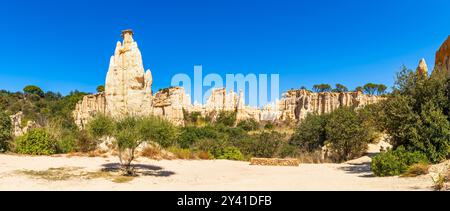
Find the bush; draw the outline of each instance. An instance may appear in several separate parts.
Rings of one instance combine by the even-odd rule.
[[[323,146],[326,139],[326,132],[325,127],[327,123],[329,115],[326,114],[322,115],[312,114],[308,116],[304,120],[303,119],[296,129],[293,135],[290,139],[289,143],[294,146],[307,151],[312,152],[319,149]]]
[[[194,146],[192,147],[193,149],[199,151],[208,152],[212,155],[211,156],[216,158],[221,156],[223,153],[225,147],[226,149],[226,145],[225,141],[221,140],[222,139],[217,140],[213,139],[200,139],[202,140],[198,140]]]
[[[219,139],[221,134],[213,127],[212,126],[198,127],[192,126],[188,126],[183,128],[182,128],[178,142],[179,146],[186,149],[189,148],[194,145],[198,140],[207,139]]]
[[[104,115],[97,115],[88,123],[87,128],[88,133],[94,138],[99,139],[112,133],[114,129],[114,120],[111,118]]]
[[[99,140],[92,138],[92,137],[86,130],[82,130],[77,133],[77,135],[75,145],[76,151],[81,152],[85,152],[83,153],[90,152],[96,150],[99,143]]]
[[[236,125],[235,124],[237,119],[237,112],[231,111],[224,111],[220,112],[216,120],[216,124],[222,124],[226,126],[232,127]]]
[[[423,154],[419,152],[410,152],[406,151],[404,147],[400,147],[393,151],[391,150],[385,153],[382,153],[376,156],[372,159],[371,168],[376,176],[392,176],[399,175],[407,171],[410,166],[417,163],[428,163],[427,157]]]
[[[4,112],[0,110],[0,152],[4,152],[7,150],[8,142],[11,138],[11,121],[8,115]]]
[[[22,136],[15,140],[15,148],[17,152],[22,154],[39,155],[51,155],[57,152],[57,144],[54,138],[46,130],[38,128],[30,131]]]
[[[239,161],[244,160],[244,156],[243,155],[238,148],[234,147],[226,147],[223,152],[223,154],[218,157],[218,159],[235,160]]]
[[[298,148],[294,146],[289,144],[290,143],[284,143],[280,148],[279,153],[278,151],[278,156],[282,158],[294,158],[298,156]]]
[[[253,156],[263,158],[271,158],[275,156],[279,149],[279,148],[283,142],[284,135],[274,131],[270,131],[272,132],[263,132],[257,135],[255,141],[252,143],[251,150]]]
[[[259,129],[259,124],[256,120],[252,119],[247,119],[249,120],[240,121],[237,126],[237,127],[241,128],[246,131],[254,131]]]
[[[275,127],[276,126],[272,123],[270,122],[266,124],[265,123],[264,129],[269,130],[273,130]]]
[[[189,149],[184,149],[177,147],[176,147],[173,146],[168,148],[168,151],[172,153],[179,159],[189,160],[190,159],[194,159],[196,158],[192,151]]]
[[[372,136],[369,132],[364,126],[364,123],[356,111],[351,108],[343,107],[338,109],[331,113],[325,128],[326,130],[327,140],[326,142],[331,152],[332,157],[331,157],[334,161],[339,162],[345,161],[356,158],[362,156],[366,152],[368,143],[370,142]]]
[[[178,137],[178,129],[171,123],[161,118],[152,116],[143,118],[138,127],[139,133],[143,135],[143,139],[152,141],[157,143],[161,146],[165,148],[175,145]]]

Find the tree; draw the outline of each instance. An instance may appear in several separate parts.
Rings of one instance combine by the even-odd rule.
[[[369,83],[365,85],[364,84],[363,89],[366,94],[373,95],[376,93],[378,86],[378,85],[373,83]]]
[[[363,87],[359,86],[355,88],[355,91],[358,92],[364,92]]]
[[[37,86],[33,85],[29,85],[25,87],[24,88],[23,90],[25,94],[30,94],[28,95],[32,94],[42,97],[44,97],[44,91],[43,93],[42,89]]]
[[[328,92],[332,91],[331,85],[327,84],[317,84],[319,85],[314,85],[313,88],[314,91],[317,92]]]
[[[333,92],[340,92],[338,93],[348,92],[348,88],[345,86],[341,84],[336,84],[336,86],[334,90],[333,88]]]
[[[364,123],[356,111],[351,108],[346,107],[342,107],[331,113],[325,128],[327,139],[326,144],[329,148],[331,152],[332,159],[338,162],[346,161],[352,159],[359,157],[365,153],[368,144],[370,140],[371,136],[368,131],[364,126]]]
[[[0,110],[0,152],[5,152],[7,149],[7,144],[8,142],[11,138],[11,120],[7,114],[4,111]]]
[[[377,90],[377,94],[380,95],[384,94],[385,92],[386,94],[387,86],[383,84],[378,84]]]
[[[96,89],[97,92],[100,93],[105,91],[105,86],[103,85],[99,85]]]

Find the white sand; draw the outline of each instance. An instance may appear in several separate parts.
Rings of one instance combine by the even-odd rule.
[[[228,190],[232,191],[243,190],[363,190],[431,190],[432,181],[429,176],[422,176],[415,178],[407,178],[391,177],[383,178],[373,177],[369,170],[367,162],[371,158],[364,158],[345,164],[303,164],[298,167],[273,167],[251,166],[246,162],[238,162],[221,160],[205,161],[186,161],[182,160],[168,161],[157,161],[140,158],[138,163],[146,166],[147,171],[152,175],[146,176],[141,176],[128,183],[115,183],[103,178],[91,180],[78,178],[62,181],[50,181],[34,178],[15,172],[19,170],[46,170],[50,168],[71,167],[84,167],[86,171],[97,171],[103,168],[105,164],[118,162],[116,157],[104,158],[74,157],[37,157],[10,155],[0,155],[0,190]]]

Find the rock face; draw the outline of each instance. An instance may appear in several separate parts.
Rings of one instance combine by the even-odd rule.
[[[378,102],[384,98],[377,96],[366,95],[361,92],[351,92],[339,93],[329,92],[315,93],[305,90],[291,90],[285,94],[280,104],[282,114],[281,118],[284,120],[292,119],[290,120],[300,120],[306,118],[307,114],[314,113],[320,114],[329,113],[335,110],[340,107],[347,106],[357,107],[361,107]]]
[[[184,120],[184,114],[183,110],[185,107],[190,105],[190,99],[188,95],[186,95],[184,88],[180,87],[173,87],[171,88],[163,89],[157,93],[153,99],[153,113],[154,115],[163,117],[177,124],[182,124]]]
[[[13,135],[14,137],[18,137],[23,135],[32,129],[37,128],[38,126],[35,122],[31,121],[28,121],[24,124],[23,120],[24,116],[22,112],[20,112],[18,113],[10,116],[11,121],[12,125],[12,129]]]
[[[450,36],[449,36],[446,41],[445,41],[437,52],[436,55],[435,65],[435,69],[438,70],[450,71]]]
[[[73,116],[75,120],[75,122],[80,128],[84,128],[90,119],[97,113],[104,114],[106,113],[106,101],[105,94],[104,92],[93,95],[89,95],[84,97],[82,101],[78,102],[75,109],[73,113]]]
[[[130,30],[126,30],[122,32],[123,43],[118,42],[115,51],[114,56],[111,57],[110,64],[106,79],[105,91],[106,99],[106,113],[114,117],[118,117],[126,115],[132,115],[151,114],[152,92],[151,88],[152,82],[152,75],[150,70],[144,71],[141,53],[136,42],[133,40],[133,32]]]
[[[126,30],[122,32],[123,43],[118,42],[114,54],[111,58],[106,80],[105,92],[93,95],[86,96],[77,104],[73,115],[76,123],[80,128],[84,128],[91,118],[97,113],[105,114],[117,118],[127,115],[135,115],[139,116],[152,115],[161,116],[177,124],[184,124],[184,113],[197,112],[204,116],[215,118],[221,111],[236,111],[238,121],[249,119],[254,119],[258,121],[268,121],[299,120],[304,118],[310,113],[329,113],[342,106],[351,106],[360,107],[377,102],[383,98],[365,95],[360,92],[336,93],[314,93],[304,90],[293,90],[286,93],[281,100],[272,105],[261,108],[246,106],[243,91],[237,93],[233,91],[228,92],[225,88],[214,89],[204,105],[192,105],[190,98],[182,87],[174,87],[163,89],[152,96],[152,75],[150,71],[144,71],[141,53],[135,41],[131,30]]]

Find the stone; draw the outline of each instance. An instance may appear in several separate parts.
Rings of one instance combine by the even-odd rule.
[[[185,92],[184,87],[172,87],[170,88],[162,89],[154,96],[153,101],[153,115],[159,116],[163,117],[172,122],[178,125],[182,125],[184,121],[184,114],[183,110],[190,106],[190,98]]]
[[[84,96],[82,101],[78,102],[75,107],[75,109],[73,113],[73,116],[75,120],[75,122],[80,128],[84,128],[87,124],[91,118],[97,114],[106,114],[106,102],[105,93],[102,92],[97,94]]]
[[[12,127],[12,133],[14,137],[18,137],[23,135],[29,131],[35,128],[39,127],[39,126],[36,122],[32,121],[27,121],[24,125],[23,122],[24,116],[23,112],[17,112],[19,113],[10,116]]]
[[[442,70],[447,72],[450,71],[450,35],[444,42],[436,53],[435,66],[435,70]]]
[[[417,74],[423,76],[428,76],[428,69],[425,59],[421,59],[417,68],[416,71]]]

